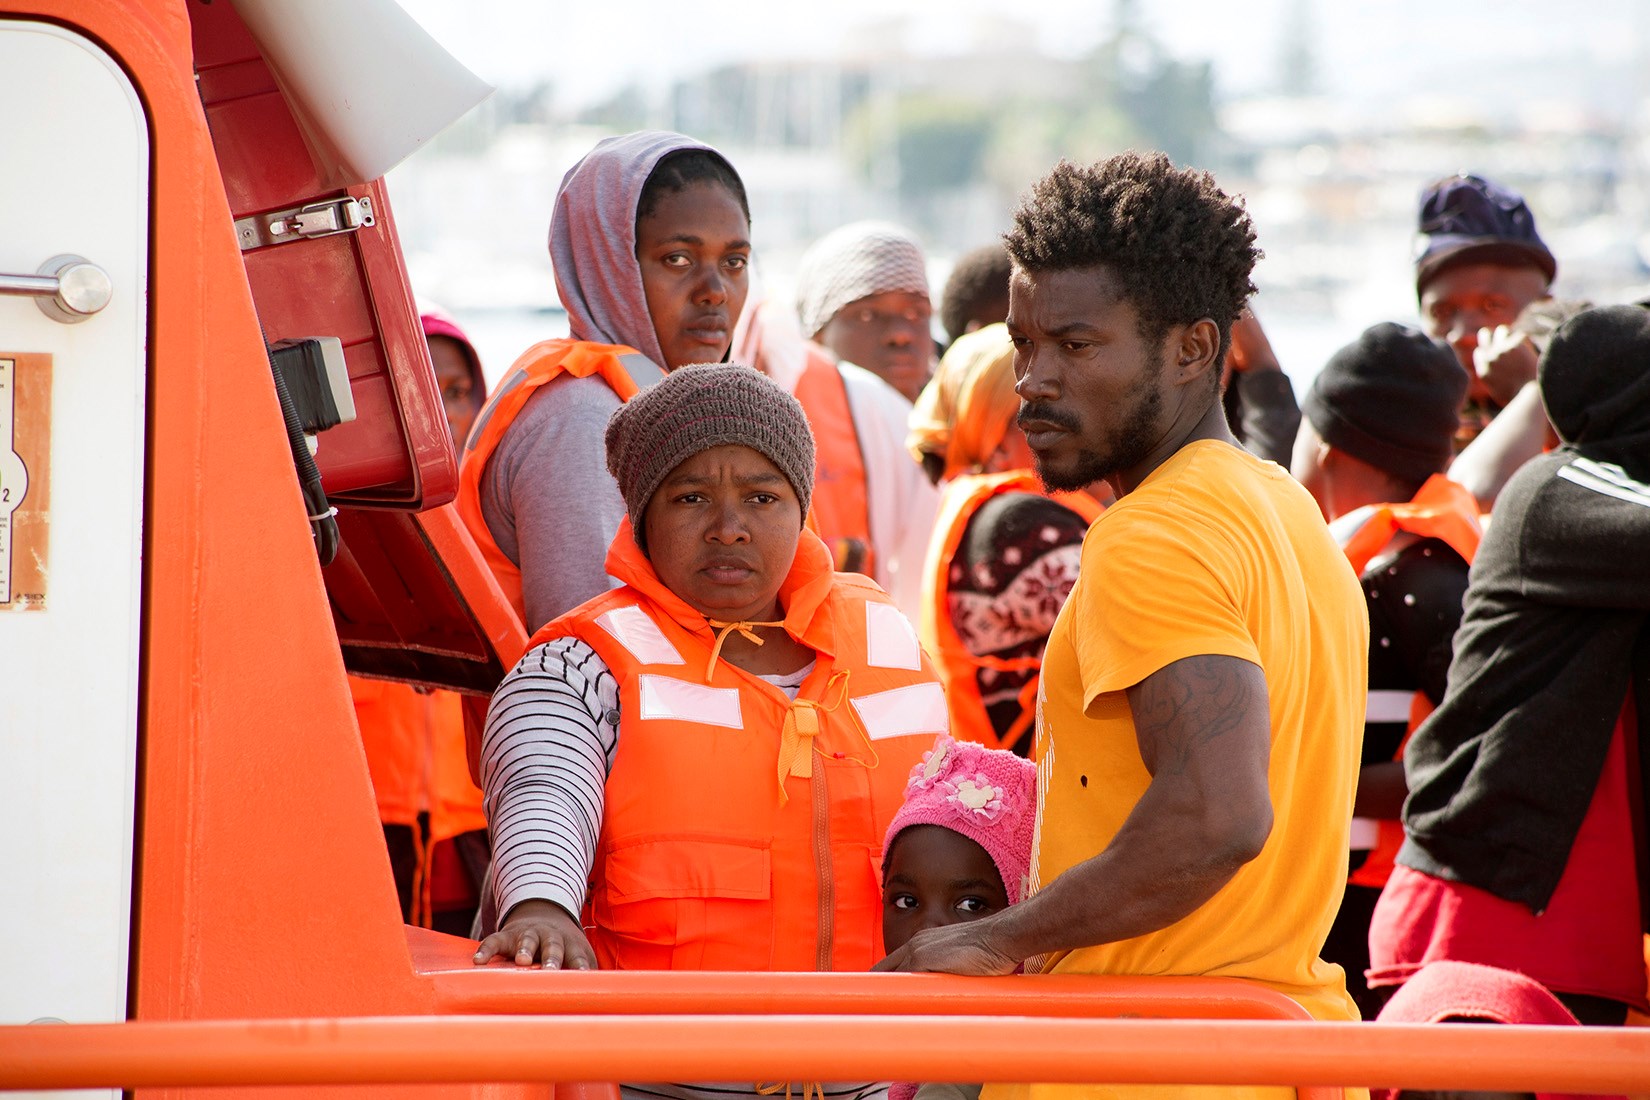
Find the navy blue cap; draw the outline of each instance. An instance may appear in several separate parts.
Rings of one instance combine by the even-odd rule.
[[[1488,263],[1509,266],[1533,266],[1541,269],[1550,285],[1556,274],[1557,261],[1538,234],[1533,215],[1520,193],[1479,176],[1463,174],[1436,181],[1424,190],[1419,213],[1417,251],[1417,294],[1437,274],[1449,267],[1465,263]]]

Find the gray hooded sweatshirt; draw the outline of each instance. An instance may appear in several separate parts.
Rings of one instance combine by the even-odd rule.
[[[480,509],[499,548],[521,568],[528,634],[616,584],[604,571],[605,554],[625,514],[623,499],[606,467],[604,438],[607,421],[621,401],[601,378],[563,376],[541,387],[527,402],[486,464],[480,484]],[[663,377],[661,353],[646,302],[636,251],[635,218],[643,186],[658,162],[670,152],[711,148],[677,133],[644,131],[603,140],[565,175],[557,194],[550,230],[549,246],[559,296],[568,313],[573,340],[632,347],[649,361],[632,367],[632,374],[643,387]]]

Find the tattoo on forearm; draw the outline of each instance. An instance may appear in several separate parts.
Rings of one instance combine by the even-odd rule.
[[[1129,696],[1145,764],[1152,773],[1184,774],[1199,749],[1242,726],[1256,701],[1255,680],[1247,663],[1225,656],[1208,655],[1182,659],[1130,690]]]

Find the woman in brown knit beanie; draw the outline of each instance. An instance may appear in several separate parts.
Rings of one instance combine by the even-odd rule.
[[[795,557],[812,491],[815,452],[813,436],[798,400],[762,374],[742,365],[710,365],[680,370],[617,409],[606,432],[607,464],[625,501],[631,535],[666,586],[705,614],[725,620],[764,621],[778,618],[777,592]],[[797,666],[806,660],[790,638],[778,637],[751,655],[767,671],[789,651]]]
[[[816,446],[804,412],[796,398],[765,376],[743,365],[703,365],[667,378],[619,408],[610,418],[606,433],[607,467],[619,486],[637,542],[646,550],[643,515],[657,488],[675,468],[693,456],[721,445],[740,445],[758,452],[772,463],[792,489],[803,516],[807,513],[812,493]]]
[[[872,858],[902,797],[906,775],[947,724],[945,697],[908,621],[867,577],[832,572],[829,550],[805,524],[815,465],[813,439],[799,402],[765,376],[736,364],[680,368],[615,411],[606,430],[607,461],[628,509],[605,566],[621,584],[542,629],[493,699],[483,745],[483,777],[499,860],[496,887],[503,926],[480,945],[478,964],[500,954],[524,966],[639,969],[864,970],[880,958],[881,890]]]

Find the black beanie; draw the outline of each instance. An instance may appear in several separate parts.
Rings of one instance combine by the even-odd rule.
[[[1539,363],[1539,384],[1545,409],[1560,438],[1588,455],[1622,465],[1637,478],[1650,477],[1650,311],[1638,305],[1616,305],[1587,310],[1570,319],[1554,333]]]
[[[1419,482],[1444,469],[1452,456],[1452,440],[1459,421],[1459,408],[1468,388],[1468,379],[1451,349],[1417,330],[1393,323],[1380,323],[1366,330],[1356,341],[1336,352],[1317,376],[1303,401],[1303,413],[1326,444],[1404,480]]]

